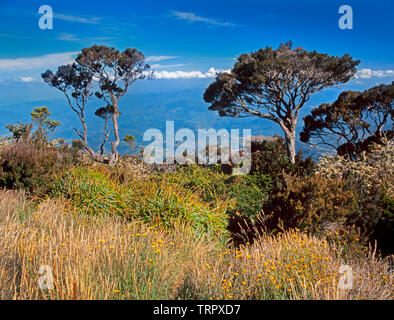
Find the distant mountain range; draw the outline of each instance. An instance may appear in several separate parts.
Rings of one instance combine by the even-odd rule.
[[[265,136],[282,135],[280,127],[271,121],[261,119],[254,117],[237,119],[225,117],[219,117],[216,112],[208,111],[208,105],[202,100],[204,90],[200,87],[168,92],[144,93],[130,93],[124,96],[119,102],[121,114],[119,118],[119,128],[121,139],[128,134],[134,135],[138,146],[146,145],[150,142],[143,142],[143,135],[146,130],[152,128],[159,129],[165,134],[166,120],[175,122],[175,131],[181,128],[189,128],[197,135],[197,129],[239,129],[242,136],[242,129],[251,129],[253,135],[261,135]],[[0,135],[8,134],[5,128],[5,124],[30,121],[30,113],[36,106],[47,106],[52,113],[51,119],[60,121],[61,125],[56,129],[55,136],[64,138],[70,142],[77,137],[73,129],[81,127],[76,115],[66,104],[66,99],[59,99],[47,100],[44,99],[0,106],[1,115],[0,122]],[[92,99],[88,106],[87,119],[89,134],[89,143],[97,150],[102,138],[104,122],[93,114],[98,107],[103,106],[98,99]],[[305,156],[311,156],[316,159],[325,150],[320,148],[317,152],[305,144],[297,141],[297,150],[302,150]],[[129,146],[123,141],[119,147],[119,151],[124,154],[129,152]],[[299,130],[302,130],[302,118],[299,124]],[[110,143],[105,147],[109,151]]]

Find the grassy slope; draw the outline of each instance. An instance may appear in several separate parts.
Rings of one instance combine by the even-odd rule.
[[[35,208],[22,194],[10,191],[0,191],[0,289],[0,299],[200,299],[394,299],[394,275],[389,269],[389,263],[370,253],[344,252],[340,244],[332,245],[323,240],[295,231],[274,237],[264,236],[252,245],[237,249],[201,235],[197,237],[187,226],[177,226],[169,231],[136,222],[126,222],[116,216],[90,216],[77,214],[64,200],[48,199]],[[41,291],[36,284],[39,278],[38,269],[43,265],[48,265],[53,269],[55,290]],[[340,280],[339,267],[346,263],[353,268],[354,290],[340,290],[337,285]]]

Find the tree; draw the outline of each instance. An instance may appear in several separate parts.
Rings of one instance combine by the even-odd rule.
[[[60,124],[60,122],[52,120],[49,118],[51,114],[50,110],[46,107],[37,107],[30,113],[32,121],[29,123],[24,124],[19,122],[15,125],[9,123],[6,127],[12,134],[12,139],[16,140],[25,139],[29,139],[33,138],[35,143],[46,143],[48,140],[48,134],[53,132]],[[32,133],[34,125],[36,126],[36,131]]]
[[[131,155],[132,155],[136,144],[135,143],[135,138],[134,136],[130,134],[131,135],[127,135],[124,137],[124,141],[128,143],[131,151]]]
[[[310,115],[304,117],[304,128],[300,135],[301,142],[309,142],[316,139],[318,143],[329,145],[337,150],[338,155],[349,156],[352,160],[360,153],[368,150],[372,143],[382,144],[385,138],[394,139],[393,123],[394,117],[394,81],[390,84],[376,86],[362,92],[352,91],[341,92],[337,100],[332,103],[321,104],[319,107],[312,110]],[[391,124],[389,131],[384,129]]]
[[[293,164],[295,160],[295,148],[296,126],[300,110],[309,100],[312,94],[325,88],[346,82],[355,75],[359,60],[355,61],[347,54],[341,57],[336,57],[314,51],[310,52],[302,48],[292,49],[291,41],[285,44],[281,44],[275,51],[270,46],[248,54],[241,54],[230,73],[220,73],[215,80],[206,90],[204,94],[204,100],[211,104],[209,110],[218,111],[220,116],[241,117],[256,116],[263,119],[271,120],[279,124],[284,132],[288,156]]]
[[[82,49],[82,51],[77,57],[76,62],[94,77],[98,81],[99,89],[95,95],[113,107],[112,120],[115,140],[111,144],[111,154],[110,165],[114,165],[118,159],[118,153],[117,148],[120,142],[118,127],[118,118],[120,114],[119,109],[119,99],[126,93],[128,89],[136,80],[143,79],[149,79],[153,77],[153,73],[149,71],[150,67],[145,61],[144,55],[136,49],[132,49],[128,48],[122,52],[115,49],[104,46],[99,46],[95,45],[91,47]]]
[[[113,114],[113,106],[109,105],[105,106],[107,107],[102,107],[96,110],[95,115],[100,118],[104,120],[104,131],[103,136],[104,134],[104,139],[100,146],[100,152],[102,156],[104,153],[104,147],[106,143],[108,140],[110,132],[110,128],[108,128],[108,122],[112,116]]]
[[[32,121],[37,127],[37,129],[35,133],[36,135],[39,139],[43,139],[47,137],[49,133],[53,132],[60,124],[60,122],[49,119],[51,113],[47,107],[36,107],[31,113]]]
[[[66,96],[69,106],[77,115],[83,127],[83,134],[75,128],[74,129],[76,133],[81,139],[83,141],[84,147],[89,153],[92,158],[98,160],[93,149],[89,147],[87,137],[88,131],[85,118],[85,113],[88,101],[91,95],[92,81],[93,76],[90,72],[74,63],[72,64],[60,66],[54,74],[50,69],[41,74],[43,80],[51,86],[62,92]]]

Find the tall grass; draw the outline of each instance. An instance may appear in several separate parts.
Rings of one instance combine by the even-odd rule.
[[[22,194],[9,191],[0,191],[0,299],[7,299],[394,299],[394,277],[388,261],[376,256],[372,252],[360,253],[356,256],[342,254],[343,247],[295,230],[275,237],[264,235],[251,245],[235,248],[217,241],[203,233],[197,235],[188,225],[174,224],[172,229],[127,220],[115,215],[81,215],[69,201],[49,199],[43,202],[37,207],[31,206]],[[52,267],[54,278],[54,290],[41,290],[36,282],[40,277],[38,270],[43,264]],[[353,290],[342,290],[337,287],[341,275],[338,270],[343,263],[352,266],[354,281]]]
[[[226,228],[228,224],[226,210],[235,201],[228,199],[213,201],[208,203],[202,200],[197,191],[191,188],[187,189],[166,179],[153,184],[152,181],[138,180],[128,184],[122,184],[115,180],[110,179],[109,174],[101,169],[74,168],[58,179],[53,186],[51,196],[58,198],[64,198],[69,199],[73,207],[77,209],[79,213],[91,215],[116,215],[131,218],[137,218],[153,224],[171,228],[178,223],[187,223],[197,232],[203,232],[215,237],[226,237]]]

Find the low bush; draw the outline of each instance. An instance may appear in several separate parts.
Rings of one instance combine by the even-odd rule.
[[[4,187],[10,189],[15,189],[19,188],[27,191],[32,194],[40,196],[48,192],[48,187],[55,178],[56,173],[67,169],[73,162],[72,153],[51,146],[39,147],[29,140],[23,140],[21,139],[13,142],[2,148],[0,155],[0,187]]]
[[[64,197],[70,200],[73,207],[77,209],[79,213],[91,215],[113,215],[126,216],[131,213],[130,206],[130,202],[127,201],[127,197],[122,187],[115,182],[108,178],[108,174],[105,170],[84,168],[85,167],[76,167],[67,172],[62,175],[52,184],[51,189],[50,196],[57,198]]]
[[[306,176],[308,177],[290,176],[285,176],[280,184],[274,191],[264,209],[266,216],[267,227],[272,231],[281,231],[295,227],[315,233],[321,233],[327,229],[333,228],[340,229],[344,227],[349,218],[357,207],[356,197],[352,190],[346,185],[346,181],[339,179],[328,179],[318,175]]]
[[[290,175],[284,173],[274,182],[272,194],[263,207],[264,214],[264,227],[273,232],[281,231],[296,227],[316,233],[320,233],[329,231],[341,233],[349,244],[360,238],[367,242],[378,240],[378,247],[385,254],[392,253],[394,248],[391,240],[393,229],[393,171],[392,160],[394,155],[392,142],[382,146],[377,146],[369,153],[362,154],[354,162],[341,157],[325,157],[320,160],[315,171],[312,175],[303,176],[298,174]]]
[[[335,177],[343,179],[356,197],[357,205],[352,215],[349,216],[349,221],[361,229],[367,236],[370,241],[377,240],[379,247],[385,254],[394,252],[394,245],[392,241],[394,206],[394,179],[393,181],[394,169],[393,163],[394,155],[394,141],[385,141],[384,145],[373,145],[370,152],[361,153],[353,162],[341,156],[331,157],[327,157],[320,160],[316,172],[328,179]]]
[[[296,161],[293,165],[287,156],[286,145],[284,139],[279,136],[274,136],[274,137],[252,142],[252,163],[251,174],[262,174],[270,177],[274,180],[275,178],[280,177],[283,173],[290,174],[296,174],[300,176],[308,175],[312,173],[314,168],[314,164],[311,158],[303,159],[302,153],[298,152],[296,156]]]
[[[200,199],[198,190],[192,189],[187,189],[179,185],[163,180],[162,182],[155,184],[140,181],[130,186],[128,194],[131,201],[134,214],[141,218],[146,222],[151,222],[169,227],[173,226],[176,223],[189,223],[196,231],[205,233],[211,236],[225,236],[228,223],[227,209],[232,206],[232,199],[222,200],[208,203]]]

